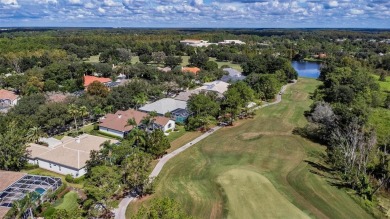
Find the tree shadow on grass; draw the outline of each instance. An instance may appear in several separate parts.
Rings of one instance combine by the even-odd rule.
[[[309,164],[312,168],[309,169],[310,172],[319,176],[325,179],[327,183],[338,188],[338,189],[345,188],[350,188],[350,185],[347,183],[343,182],[337,174],[336,171],[322,164],[307,160],[304,161]]]

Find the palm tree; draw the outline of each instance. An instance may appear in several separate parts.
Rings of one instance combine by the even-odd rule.
[[[141,106],[146,103],[147,99],[147,95],[146,97],[145,93],[141,93],[133,97],[133,100],[135,104],[135,108],[137,109]]]
[[[138,128],[138,127],[134,127],[129,134],[128,138],[133,144],[134,145],[141,148],[145,145],[146,141],[146,135],[145,131]]]
[[[78,130],[77,121],[77,117],[79,117],[80,113],[80,112],[76,105],[74,104],[70,104],[72,105],[69,105],[68,109],[68,113],[74,118],[74,122],[76,131]]]
[[[144,145],[145,141],[146,143],[146,138],[145,131],[139,128],[140,123],[138,125],[134,118],[132,118],[127,121],[127,125],[129,125],[133,126],[133,127],[127,138],[128,139],[133,142],[134,145],[139,146]]]
[[[38,143],[40,137],[43,137],[47,135],[41,130],[41,127],[40,127],[35,126],[31,128],[28,131],[27,136],[27,140],[35,143]]]
[[[79,110],[80,115],[82,118],[83,127],[85,124],[85,116],[86,118],[89,114],[88,110],[86,106],[81,106]]]

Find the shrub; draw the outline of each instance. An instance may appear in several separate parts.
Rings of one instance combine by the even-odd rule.
[[[75,179],[74,178],[71,174],[67,174],[65,177],[66,182],[70,183],[74,183]]]

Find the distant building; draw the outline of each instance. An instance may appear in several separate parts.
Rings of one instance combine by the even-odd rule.
[[[216,45],[216,43],[209,43],[208,41],[202,40],[191,39],[187,39],[185,40],[181,40],[180,43],[181,43],[188,46],[197,47],[208,47],[210,45]]]
[[[12,207],[15,202],[23,199],[26,195],[30,193],[35,200],[43,200],[46,194],[56,191],[62,184],[61,179],[59,178],[47,176],[32,175],[24,173],[19,172],[5,171],[0,171],[0,218],[3,218]]]
[[[245,42],[238,40],[224,40],[224,41],[217,43],[222,45],[226,44],[224,45],[229,44],[233,44],[242,45],[246,44]]]
[[[128,125],[128,121],[133,118],[138,125],[139,125],[144,118],[148,116],[147,113],[131,109],[130,109],[126,111],[118,111],[114,114],[107,114],[100,122],[99,127],[99,131],[105,132],[122,138],[126,136],[134,127],[132,125]],[[155,120],[153,125],[153,129],[160,129],[165,132],[169,130],[174,130],[175,126],[175,121],[171,120],[168,118],[162,116],[158,116],[154,118]]]
[[[170,72],[172,69],[170,67],[166,67],[162,68],[163,67],[157,67],[158,70],[164,72]]]
[[[92,76],[86,75],[86,77],[85,75],[83,79],[84,81],[84,86],[85,88],[89,86],[89,85],[95,81],[101,82],[102,83],[106,85],[111,82],[113,81],[109,78],[107,78]]]
[[[118,141],[109,139],[102,137],[85,134],[75,138],[66,136],[61,139],[61,144],[54,144],[50,147],[48,147],[32,143],[28,147],[30,154],[28,158],[29,163],[37,165],[41,168],[64,175],[70,174],[74,177],[78,177],[83,176],[86,172],[85,167],[87,162],[90,158],[90,154],[92,150],[100,150],[100,145],[107,141],[112,143],[116,143]]]
[[[242,80],[244,80],[246,77],[239,71],[235,69],[231,68],[224,68],[223,71],[228,72],[228,75],[224,75],[221,79],[221,81],[226,82],[236,82]]]
[[[187,72],[192,73],[196,75],[201,71],[201,69],[197,67],[182,67],[182,72]]]
[[[179,122],[183,121],[188,118],[189,113],[187,109],[187,102],[170,98],[164,98],[155,102],[148,104],[138,109],[141,111],[146,112],[148,113],[154,111],[158,113],[156,114],[163,116],[168,113],[172,114],[171,115],[171,118]],[[183,113],[185,111],[188,113]],[[188,115],[186,116],[181,116],[183,115]],[[175,112],[178,112],[176,115]],[[178,111],[178,109],[182,110]]]

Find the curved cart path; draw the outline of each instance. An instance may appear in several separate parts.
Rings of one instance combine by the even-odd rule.
[[[202,140],[221,128],[222,127],[218,126],[214,128],[213,129],[213,130],[205,133],[192,141],[186,144],[172,152],[163,156],[159,161],[153,170],[149,177],[152,179],[158,176],[161,171],[163,167],[170,159]],[[136,199],[136,197],[130,196],[121,200],[117,209],[114,210],[115,215],[115,219],[126,219],[126,211],[127,207],[130,203],[131,202]],[[283,85],[280,91],[277,95],[275,101],[270,103],[266,103],[262,105],[255,108],[256,109],[258,109],[272,105],[280,103],[282,99],[282,95],[285,91],[287,87],[293,84],[294,83],[291,84]]]

